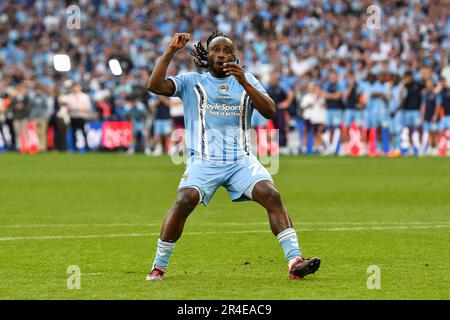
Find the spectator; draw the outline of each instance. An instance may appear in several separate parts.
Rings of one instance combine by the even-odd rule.
[[[389,119],[388,106],[388,86],[384,81],[382,75],[371,74],[369,77],[369,82],[367,85],[367,102],[366,125],[368,130],[376,130],[371,134],[367,134],[368,139],[372,137],[377,140],[371,142],[374,143],[373,149],[375,153],[381,152],[382,130],[383,128],[387,128]],[[369,140],[366,142],[371,143]]]
[[[140,141],[142,142],[142,149],[144,150],[147,148],[146,143],[147,139],[146,134],[145,125],[147,113],[144,104],[138,100],[135,96],[130,97],[129,102],[126,107],[126,116],[127,120],[131,121],[132,127],[132,141],[128,150],[128,154],[132,154],[136,152]]]
[[[4,148],[8,150],[13,149],[14,143],[13,138],[15,134],[12,134],[13,130],[10,129],[10,125],[8,124],[8,120],[11,120],[12,116],[10,116],[11,112],[10,112],[9,108],[11,101],[9,96],[6,92],[0,100],[0,134],[4,144]]]
[[[363,112],[362,110],[363,106],[360,101],[360,97],[362,89],[353,72],[351,71],[347,73],[348,78],[345,90],[342,96],[342,100],[344,108],[343,121],[345,128],[343,128],[342,137],[343,145],[342,147],[344,156],[345,155],[349,154],[349,147],[348,149],[350,127],[354,122],[362,133],[363,117]]]
[[[445,132],[446,130],[450,130],[450,82],[447,81],[446,78],[441,78],[440,83],[440,91],[439,91],[441,107],[443,112],[443,116],[440,122],[440,126],[439,129],[440,133],[440,137],[444,137],[445,136]]]
[[[156,141],[156,145],[152,155],[159,156],[168,151],[170,143],[170,135],[172,131],[172,122],[170,117],[170,113],[171,101],[168,97],[161,96],[157,96],[155,103],[155,109],[154,130],[154,136]]]
[[[424,132],[428,132],[429,136],[429,147],[427,151],[427,155],[438,155],[437,145],[438,121],[440,102],[440,97],[435,91],[435,86],[433,80],[429,79],[425,81],[425,89],[423,95],[422,103],[420,109],[420,116],[422,127]],[[420,151],[423,153],[423,150]]]
[[[30,118],[34,123],[36,127],[36,131],[39,142],[39,148],[42,152],[47,150],[47,133],[49,114],[49,110],[47,96],[40,85],[38,83],[35,88],[34,96],[30,100]]]
[[[400,148],[401,140],[401,135],[403,116],[403,112],[401,108],[402,95],[404,94],[404,88],[402,85],[400,77],[396,74],[393,74],[391,80],[388,84],[389,98],[389,130],[390,136],[391,146],[389,154],[392,157],[400,156],[401,154]]]
[[[323,89],[323,97],[325,98],[327,111],[327,119],[326,124],[330,133],[329,144],[328,150],[325,152],[328,154],[334,153],[333,146],[335,143],[335,130],[339,128],[342,123],[343,119],[343,107],[342,102],[343,88],[342,84],[338,80],[338,75],[336,71],[332,70],[329,75],[328,81],[324,84]]]
[[[27,91],[27,86],[23,83],[19,85],[19,86],[10,106],[13,116],[14,131],[16,144],[16,150],[29,150],[28,127],[30,112],[30,108],[29,99]]]
[[[61,94],[55,89],[51,88],[49,91],[50,98],[50,102],[53,106],[53,113],[50,119],[49,124],[52,130],[54,138],[54,149],[61,151],[67,151],[67,131],[70,124],[70,118],[67,106],[65,102],[65,95]]]
[[[313,147],[314,151],[318,151],[319,153],[323,153],[325,144],[322,137],[324,126],[326,122],[327,112],[325,105],[325,101],[323,97],[323,94],[319,86],[313,82],[308,84],[307,93],[301,100],[301,107],[303,110],[303,117],[305,121],[305,133],[303,136],[303,146],[307,147],[308,143],[307,141],[309,134],[313,134]]]
[[[86,119],[88,119],[90,115],[91,109],[91,104],[90,99],[88,95],[82,92],[81,85],[75,83],[72,87],[72,93],[68,95],[64,98],[64,102],[67,107],[70,118],[70,123],[72,131],[72,139],[73,145],[76,150],[84,148],[88,148],[87,141],[87,137],[85,129]],[[81,133],[85,141],[79,141],[77,138],[77,133],[78,129]]]
[[[402,106],[404,111],[404,121],[403,125],[409,129],[410,154],[412,151],[412,146],[414,145],[413,136],[414,132],[419,128],[420,124],[420,107],[422,99],[422,91],[424,87],[423,83],[413,79],[413,75],[412,72],[407,72],[404,77],[403,84],[406,90],[406,96],[402,102]]]
[[[286,137],[287,123],[289,123],[289,119],[290,119],[288,111],[289,105],[291,104],[293,97],[293,93],[286,88],[281,86],[279,80],[279,74],[275,72],[271,74],[269,86],[267,87],[267,92],[274,101],[277,109],[276,115],[274,121],[275,128],[279,130],[279,142],[280,152],[287,153],[286,147],[287,145]]]

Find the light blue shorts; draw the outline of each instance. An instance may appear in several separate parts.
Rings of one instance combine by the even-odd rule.
[[[405,110],[404,113],[403,125],[407,127],[412,127],[416,129],[417,128],[420,126],[420,111],[416,110]]]
[[[443,117],[440,123],[439,129],[442,130],[450,130],[450,115],[447,115]]]
[[[327,112],[327,118],[326,125],[329,127],[338,127],[342,124],[343,120],[343,114],[342,110],[338,109],[328,109]]]
[[[366,126],[368,129],[377,128],[381,127],[386,128],[388,127],[389,123],[388,117],[384,108],[376,107],[372,107],[367,109],[365,123],[366,121]]]
[[[144,127],[145,123],[142,121],[132,121],[132,125],[133,135],[141,134],[144,135]]]
[[[218,188],[222,186],[226,188],[233,202],[234,201],[241,201],[252,200],[252,192],[256,183],[263,180],[268,180],[273,182],[272,178],[267,170],[258,160],[254,155],[250,155],[237,162],[218,162],[206,160],[196,157],[191,158],[181,179],[178,189],[189,188],[194,188],[198,190],[200,194],[200,203],[207,205]]]
[[[155,119],[154,126],[154,135],[157,136],[166,136],[171,134],[172,130],[172,121],[169,119]]]
[[[363,114],[362,110],[354,109],[345,109],[344,114],[344,123],[346,127],[348,127],[354,122],[356,122],[357,126],[360,127],[362,126],[363,118]]]
[[[400,110],[396,112],[396,113],[393,118],[392,116],[390,119],[389,128],[390,133],[397,134],[401,132],[403,127],[403,112]]]
[[[425,121],[424,120],[423,126],[423,130],[429,132],[433,132],[438,131],[438,124],[437,122]]]

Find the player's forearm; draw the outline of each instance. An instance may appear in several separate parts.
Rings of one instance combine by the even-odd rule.
[[[435,120],[436,122],[439,117],[439,114],[440,108],[441,107],[437,106],[434,111],[433,116],[434,119],[437,119]]]
[[[253,103],[254,105],[263,116],[268,119],[274,118],[276,114],[276,109],[274,101],[268,96],[256,89],[254,86],[247,82],[243,86]]]
[[[170,51],[166,51],[163,55],[158,58],[156,62],[155,67],[148,81],[148,90],[156,94],[167,95],[173,95],[175,88],[173,82],[170,80],[166,79],[166,75],[168,67],[175,53],[176,52]]]

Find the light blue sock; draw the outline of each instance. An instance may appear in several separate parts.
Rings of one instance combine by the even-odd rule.
[[[301,251],[299,246],[298,241],[297,235],[295,229],[291,228],[287,228],[281,232],[277,235],[278,240],[280,243],[284,252],[286,260],[289,264],[289,261],[296,258],[301,257]]]
[[[168,265],[170,257],[174,249],[175,245],[175,243],[166,242],[159,239],[155,258],[152,269],[156,267],[160,269],[167,270]]]

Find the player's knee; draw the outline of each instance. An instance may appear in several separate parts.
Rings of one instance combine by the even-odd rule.
[[[281,196],[279,192],[275,189],[274,188],[270,188],[266,193],[266,197],[265,195],[267,207],[270,208],[276,207],[281,205]]]
[[[177,197],[175,205],[175,207],[184,211],[192,211],[198,203],[199,201],[199,195],[197,190],[189,188],[190,189],[183,189],[179,191]]]

